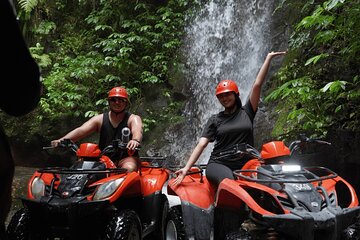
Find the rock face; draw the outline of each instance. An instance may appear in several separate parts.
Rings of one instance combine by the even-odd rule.
[[[358,195],[360,196],[360,174],[359,176],[360,168],[360,131],[353,132],[336,129],[338,130],[333,130],[328,134],[328,138],[332,145],[332,151],[329,152],[327,156],[334,171],[335,171],[351,184],[356,190]]]

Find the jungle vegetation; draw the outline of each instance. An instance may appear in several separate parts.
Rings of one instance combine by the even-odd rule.
[[[272,90],[266,97],[267,101],[277,100],[283,104],[278,105],[277,112],[280,116],[273,134],[289,136],[303,132],[316,137],[326,137],[328,132],[340,129],[346,131],[355,132],[359,130],[360,112],[360,41],[357,36],[360,32],[360,1],[356,0],[352,1],[341,0],[315,1],[284,1],[277,11],[285,7],[294,11],[301,13],[299,20],[293,24],[293,31],[289,40],[289,52],[287,60],[282,69],[277,73],[277,77]]]

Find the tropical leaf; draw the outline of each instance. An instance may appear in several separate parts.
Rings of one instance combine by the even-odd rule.
[[[25,12],[30,13],[38,4],[39,3],[38,0],[18,0],[18,2],[20,6]]]

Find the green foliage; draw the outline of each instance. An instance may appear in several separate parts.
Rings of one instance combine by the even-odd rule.
[[[78,2],[75,8],[76,2],[67,3],[59,0],[52,3],[43,2],[33,5],[40,9],[47,9],[48,14],[46,18],[40,19],[39,23],[33,32],[40,41],[31,51],[42,67],[45,90],[45,94],[41,102],[41,108],[46,117],[50,119],[58,118],[61,114],[78,116],[83,115],[90,117],[106,108],[106,101],[98,101],[106,96],[107,90],[117,85],[125,86],[129,91],[134,106],[143,102],[143,91],[147,91],[150,85],[166,85],[171,77],[168,73],[177,57],[177,50],[181,43],[184,21],[184,14],[188,7],[187,1],[177,0],[169,1],[165,4],[152,4],[145,1],[131,1],[125,3],[121,1],[104,1],[94,4],[87,2]],[[18,2],[25,8],[25,1]]]
[[[38,42],[35,47],[30,47],[29,49],[33,57],[36,61],[38,64],[40,68],[45,68],[50,66],[52,62],[50,57],[48,54],[44,54],[44,49]]]
[[[34,136],[43,135],[61,135],[65,129],[72,129],[79,123],[107,109],[107,103],[106,98],[108,90],[117,85],[126,87],[130,96],[130,111],[139,114],[144,119],[145,131],[149,131],[156,126],[179,121],[178,116],[182,103],[174,99],[171,84],[173,80],[172,69],[176,67],[179,60],[178,52],[182,39],[185,15],[196,2],[186,0],[152,1],[143,0],[126,2],[117,0],[111,1],[64,1],[60,0],[42,1],[18,0],[18,15],[31,52],[41,68],[44,91],[38,109],[32,114],[25,117],[18,121],[4,117],[4,126],[12,138],[20,135],[24,139],[30,139]],[[146,94],[156,88],[163,89],[161,107],[150,104],[156,99],[148,98]],[[22,125],[29,127],[25,131]]]
[[[38,4],[38,0],[19,0],[19,4],[24,11],[28,13],[30,13]]]
[[[306,66],[310,64],[316,64],[320,59],[325,58],[329,56],[329,54],[320,54],[311,58],[306,61],[305,66]]]
[[[290,49],[287,59],[288,64],[279,71],[276,77],[279,86],[268,95],[266,100],[281,102],[282,104],[278,111],[280,115],[274,134],[296,135],[300,132],[305,132],[309,135],[324,136],[332,129],[341,129],[353,131],[360,128],[360,113],[359,109],[360,97],[359,85],[360,57],[360,39],[356,36],[360,35],[360,1],[330,0],[328,1],[307,1],[304,5],[304,17],[296,25],[290,40]],[[284,109],[288,109],[287,113]]]

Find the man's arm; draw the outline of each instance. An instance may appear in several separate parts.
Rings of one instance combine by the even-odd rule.
[[[139,115],[132,114],[129,119],[128,121],[128,125],[130,129],[132,135],[132,139],[129,142],[127,146],[129,149],[133,149],[138,148],[142,140],[143,132],[143,127],[142,120]]]
[[[51,141],[51,145],[53,146],[57,146],[61,140],[66,139],[70,139],[75,142],[84,138],[95,132],[99,132],[102,121],[102,114],[95,116],[90,119],[84,123],[79,127],[76,128],[68,133],[64,136],[56,140]]]

